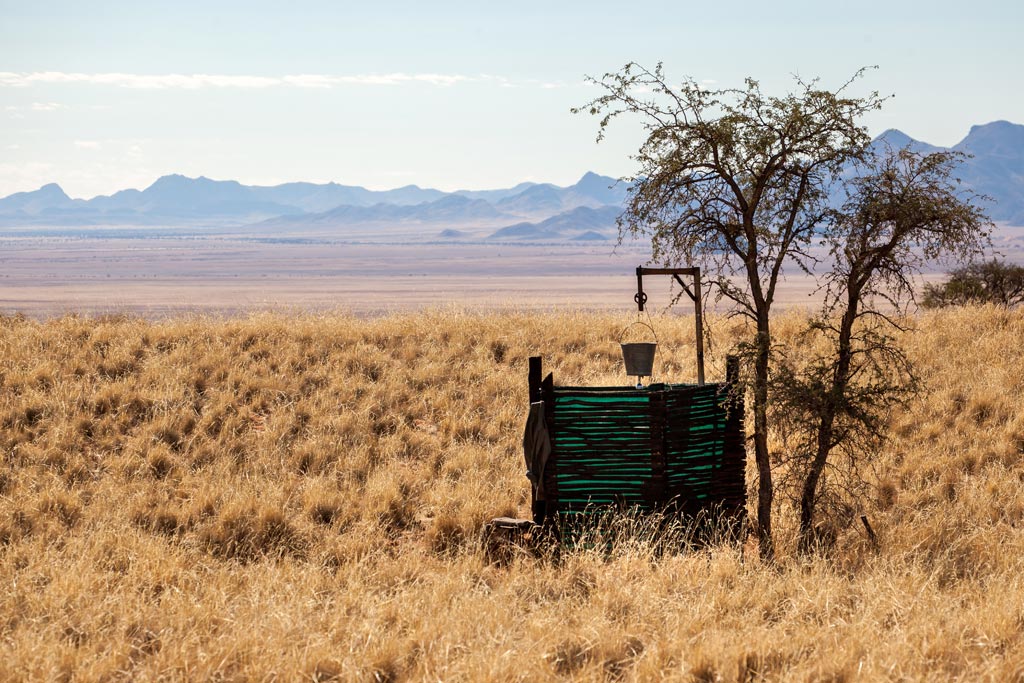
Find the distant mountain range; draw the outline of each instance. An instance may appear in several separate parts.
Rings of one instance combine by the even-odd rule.
[[[507,189],[446,192],[412,185],[385,191],[336,184],[290,183],[274,186],[247,186],[240,183],[174,175],[161,177],[143,191],[131,189],[87,200],[70,198],[57,184],[48,184],[36,191],[17,193],[0,200],[0,226],[19,228],[48,227],[135,226],[246,227],[261,233],[309,232],[350,237],[373,235],[398,227],[424,238],[448,240],[482,239],[499,240],[607,240],[616,236],[615,221],[627,196],[627,184],[588,171],[576,184],[565,187],[550,184],[522,183]],[[958,174],[967,186],[995,200],[984,207],[994,220],[1024,227],[1024,126],[1004,121],[971,127],[969,134],[951,149],[974,155],[965,161]],[[893,129],[881,134],[875,142],[897,148],[908,146],[926,152],[940,149]]]
[[[620,206],[606,206],[595,208],[580,206],[569,211],[560,213],[539,222],[521,222],[500,229],[491,234],[489,238],[495,240],[542,240],[557,239],[571,232],[579,232],[573,239],[596,240],[607,238],[606,229],[616,225],[616,219],[622,210]]]
[[[926,153],[947,149],[971,155],[959,168],[957,174],[965,186],[994,200],[982,206],[993,220],[1017,226],[1024,226],[1024,126],[1006,121],[997,121],[988,124],[972,126],[967,136],[952,148],[941,148],[916,140],[895,129],[886,131],[876,138],[876,143],[884,142],[893,148],[911,147],[915,151]]]
[[[126,190],[88,200],[70,198],[57,184],[49,184],[33,192],[16,193],[0,200],[0,226],[23,228],[63,226],[77,227],[117,225],[248,226],[259,232],[333,232],[349,237],[360,235],[359,227],[405,226],[420,229],[421,236],[445,239],[469,239],[487,237],[496,229],[538,221],[537,239],[572,238],[587,231],[591,240],[611,236],[627,192],[625,185],[612,178],[588,172],[575,184],[564,188],[551,184],[522,183],[508,189],[448,192],[411,186],[384,191],[334,184],[292,183],[269,187],[243,185],[237,182],[169,175],[160,178],[145,190]],[[580,209],[597,210],[597,214],[576,211]],[[573,225],[572,216],[581,218],[579,225]],[[430,229],[431,225],[443,228],[439,233]]]

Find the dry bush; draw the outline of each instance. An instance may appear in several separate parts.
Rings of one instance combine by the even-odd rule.
[[[870,495],[850,503],[869,517],[882,542],[877,553],[858,526],[835,527],[832,553],[807,559],[795,556],[795,513],[783,505],[777,512],[781,555],[776,566],[763,567],[747,546],[721,545],[682,553],[637,525],[616,544],[591,543],[567,553],[511,552],[489,562],[481,529],[491,516],[527,516],[529,500],[519,443],[525,417],[527,357],[540,354],[561,384],[623,384],[615,338],[626,321],[606,315],[430,312],[381,318],[258,315],[233,319],[189,318],[152,322],[128,317],[33,319],[0,316],[0,543],[0,680],[460,680],[697,681],[1012,680],[1024,671],[1024,493],[1024,349],[1024,314],[989,307],[926,313],[903,338],[927,390],[890,420],[891,440],[878,458]],[[662,379],[693,380],[692,318],[658,318]],[[712,321],[708,375],[722,377],[725,352],[744,330],[735,319]],[[775,321],[780,339],[797,332],[803,317],[789,313]]]

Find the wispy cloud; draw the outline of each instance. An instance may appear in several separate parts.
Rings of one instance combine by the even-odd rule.
[[[62,104],[54,102],[34,102],[28,105],[8,105],[3,108],[8,113],[10,118],[21,119],[25,119],[24,112],[28,111],[35,112],[52,112],[67,108]]]
[[[279,87],[318,88],[332,88],[342,86],[391,86],[416,83],[442,87],[448,87],[463,83],[482,82],[506,83],[508,79],[487,75],[472,76],[460,74],[420,73],[398,73],[350,75],[306,74],[276,76],[228,75],[206,74],[157,74],[91,73],[46,71],[42,72],[0,72],[0,87],[25,87],[48,84],[86,84],[141,89],[185,89],[218,88],[261,89]]]
[[[81,149],[96,150],[101,148],[101,144],[99,141],[89,140],[77,140],[73,142],[75,146]]]

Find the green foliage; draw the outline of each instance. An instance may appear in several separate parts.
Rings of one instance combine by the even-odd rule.
[[[874,459],[884,438],[887,415],[914,390],[913,371],[891,331],[899,326],[893,315],[911,300],[913,276],[926,261],[946,256],[968,261],[988,247],[987,218],[951,175],[962,155],[943,151],[924,155],[906,150],[885,149],[867,156],[860,174],[846,180],[847,201],[830,215],[824,241],[830,250],[831,266],[825,277],[827,295],[823,310],[807,331],[820,350],[810,355],[802,352],[803,367],[795,369],[789,355],[776,358],[771,397],[774,422],[782,434],[791,465],[788,471],[800,480],[798,497],[801,511],[801,547],[807,550],[814,546],[814,521],[820,498],[840,488],[855,489],[864,481],[860,470]],[[826,466],[841,476],[825,480]]]
[[[865,157],[871,137],[858,121],[863,114],[879,108],[884,99],[875,92],[861,99],[844,94],[849,85],[863,74],[863,69],[834,92],[798,78],[794,90],[780,97],[763,94],[757,81],[747,78],[743,89],[708,90],[691,79],[670,86],[659,63],[653,71],[632,63],[595,81],[606,93],[576,111],[600,116],[598,141],[612,120],[623,114],[639,116],[648,135],[635,157],[640,167],[631,184],[626,209],[619,219],[620,236],[650,237],[654,262],[700,267],[718,295],[732,301],[736,312],[748,318],[756,327],[751,364],[755,459],[758,467],[758,534],[763,557],[773,557],[771,523],[773,488],[769,453],[767,406],[771,335],[769,314],[786,264],[809,272],[815,260],[811,250],[817,230],[830,218],[829,186],[849,162]]]
[[[659,63],[652,71],[633,63],[595,80],[606,92],[575,111],[600,116],[598,141],[615,118],[625,114],[639,117],[647,135],[635,158],[640,168],[631,179],[627,206],[619,219],[620,237],[649,237],[654,261],[670,266],[699,266],[713,289],[752,323],[751,340],[741,348],[749,366],[754,449],[758,475],[757,528],[763,556],[772,557],[773,462],[768,449],[769,427],[788,429],[794,458],[802,462],[801,531],[809,538],[819,485],[832,450],[853,443],[862,460],[882,417],[908,386],[909,371],[892,373],[903,353],[878,323],[912,297],[911,280],[925,262],[947,255],[962,261],[977,257],[988,244],[987,219],[951,176],[962,155],[945,151],[921,156],[907,149],[876,152],[860,119],[884,103],[878,92],[855,98],[845,92],[864,72],[863,68],[834,92],[798,78],[794,90],[781,96],[764,95],[757,81],[748,78],[741,89],[708,90],[691,79],[670,86]],[[788,267],[816,276],[826,291],[826,305],[812,328],[825,346],[820,356],[798,370],[775,356],[770,314],[778,283]],[[837,209],[832,201],[835,189],[845,190],[846,202]],[[828,269],[814,269],[829,257]]]
[[[600,115],[599,141],[613,119],[625,114],[638,115],[648,135],[635,158],[640,167],[632,179],[627,207],[619,220],[620,236],[647,236],[652,240],[652,261],[673,265],[700,265],[720,294],[736,302],[739,310],[753,319],[765,314],[771,305],[784,262],[789,261],[808,268],[813,260],[809,252],[816,230],[827,220],[829,185],[846,164],[865,155],[871,138],[858,120],[863,114],[879,108],[884,99],[874,92],[863,98],[848,97],[845,92],[864,70],[834,92],[797,78],[794,90],[780,97],[763,94],[757,81],[748,78],[743,89],[708,90],[690,79],[671,87],[659,63],[652,71],[631,62],[618,73],[591,80],[604,88],[606,93],[574,111]]]
[[[946,151],[922,154],[906,149],[895,150],[886,148],[872,154],[856,175],[845,182],[846,199],[842,207],[831,215],[825,241],[830,250],[831,266],[826,278],[829,296],[825,305],[832,310],[849,304],[849,293],[855,294],[864,314],[873,314],[879,310],[872,302],[879,300],[891,309],[900,310],[912,297],[914,278],[927,263],[942,258],[968,262],[981,256],[990,245],[989,221],[984,211],[977,206],[974,194],[962,188],[953,173],[965,155]]]
[[[776,349],[773,361],[770,409],[773,427],[781,445],[778,458],[780,494],[800,509],[807,508],[807,520],[802,520],[801,541],[805,549],[814,544],[816,527],[823,518],[828,526],[845,526],[854,520],[854,512],[867,493],[869,475],[887,439],[890,417],[915,396],[921,385],[891,325],[877,316],[858,320],[858,324],[847,329],[840,321],[820,317],[812,318],[804,330]],[[810,491],[807,482],[813,477]]]
[[[1013,307],[1024,303],[1024,267],[993,259],[986,262],[974,262],[952,271],[947,281],[939,284],[929,284],[925,286],[922,304],[925,308],[940,308],[950,306],[990,303],[1007,307]]]

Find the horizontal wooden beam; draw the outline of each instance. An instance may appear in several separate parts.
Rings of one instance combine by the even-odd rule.
[[[638,274],[643,275],[696,275],[700,269],[695,267],[687,268],[657,268],[637,267]]]

